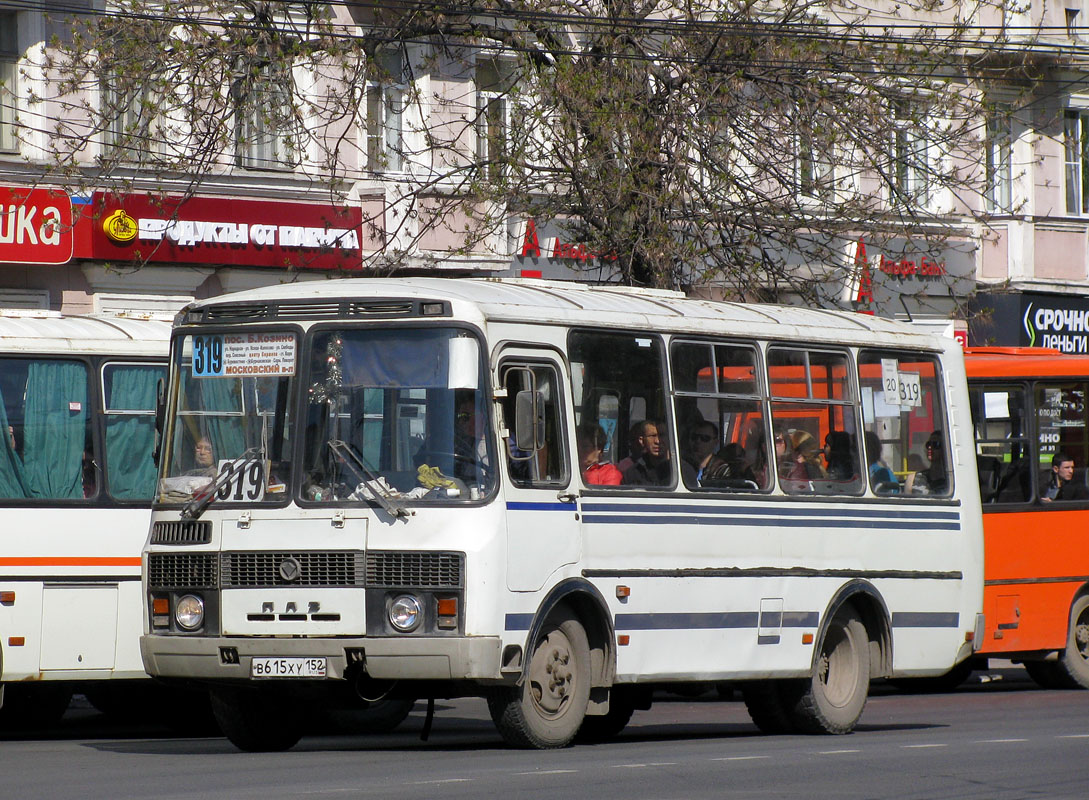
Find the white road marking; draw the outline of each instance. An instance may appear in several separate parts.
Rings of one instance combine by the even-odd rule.
[[[559,769],[552,770],[542,770],[513,773],[516,775],[544,775],[567,774],[572,774],[577,773],[577,770]]]
[[[759,755],[751,755],[747,756],[721,757],[712,758],[711,761],[733,761],[756,760],[771,758],[769,756]]]
[[[472,782],[472,779],[464,778],[450,778],[446,779],[441,779],[425,781],[417,781],[409,785],[428,785],[441,784],[465,782]]]
[[[1056,738],[1065,739],[1074,739],[1089,738],[1089,734],[1073,734],[1071,735],[1057,735]]]
[[[677,764],[677,762],[649,762],[645,763],[639,763],[621,764],[613,765],[614,768],[639,768],[659,766],[672,766]]]
[[[860,750],[856,749],[844,749],[842,750],[822,751],[818,751],[818,754],[823,755],[846,754],[860,753]]]
[[[908,749],[940,748],[943,748],[949,746],[946,744],[942,744],[935,743],[931,744],[923,744],[905,745],[901,747]]]
[[[1010,738],[1008,739],[1002,739],[980,740],[975,743],[1021,743],[1029,741],[1023,738]]]

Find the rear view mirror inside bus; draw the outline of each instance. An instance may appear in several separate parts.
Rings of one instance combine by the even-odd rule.
[[[542,391],[524,390],[518,392],[516,396],[515,421],[515,434],[516,444],[519,449],[525,451],[535,451],[543,445],[545,437],[545,430],[544,413],[545,403]]]

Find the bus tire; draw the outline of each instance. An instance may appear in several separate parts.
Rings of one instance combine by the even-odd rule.
[[[1075,600],[1071,611],[1066,649],[1060,654],[1058,664],[1061,671],[1067,679],[1067,688],[1089,688],[1089,594]]]
[[[791,720],[796,731],[811,734],[847,734],[853,729],[863,710],[867,699],[870,677],[869,640],[865,626],[854,611],[847,605],[837,611],[825,632],[820,651],[810,678],[801,683],[802,690],[789,706]]]
[[[541,749],[560,748],[570,744],[584,722],[590,691],[590,652],[585,630],[578,620],[561,612],[561,616],[547,621],[541,629],[534,644],[522,685],[497,689],[488,696],[489,711],[499,732],[507,743],[515,747]]]
[[[609,711],[604,715],[586,716],[577,735],[577,741],[587,743],[598,743],[610,741],[620,734],[629,722],[635,711],[635,703],[633,694],[615,686],[610,690]]]
[[[254,690],[218,687],[211,691],[211,706],[217,722],[224,735],[239,749],[248,752],[277,752],[289,749],[300,740],[303,730],[302,714],[296,703],[290,698],[277,693]]]
[[[783,696],[784,685],[797,683],[794,681],[768,680],[746,681],[740,686],[744,703],[752,721],[761,732],[768,734],[784,734],[793,732],[793,722]]]

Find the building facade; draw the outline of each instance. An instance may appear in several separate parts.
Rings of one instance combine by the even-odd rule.
[[[149,96],[125,95],[104,76],[98,88],[81,90],[89,106],[119,103],[99,131],[89,126],[76,159],[85,167],[75,188],[58,178],[54,140],[59,119],[72,131],[75,105],[61,103],[47,52],[51,36],[65,36],[65,16],[0,1],[0,305],[76,312],[111,310],[171,313],[190,299],[276,282],[320,279],[344,274],[426,273],[610,279],[609,257],[568,240],[554,223],[512,214],[502,226],[466,242],[473,215],[447,199],[460,191],[456,166],[474,160],[487,165],[490,149],[500,148],[513,114],[504,91],[502,48],[452,55],[449,43],[383,41],[367,55],[380,69],[360,84],[359,118],[343,119],[319,109],[298,129],[277,121],[276,77],[269,68],[231,84],[230,101],[251,103],[237,106],[219,162],[198,185],[140,158],[120,158]],[[1033,62],[1036,74],[1028,90],[1022,72],[1011,71],[1011,84],[986,86],[993,114],[978,121],[978,153],[961,168],[980,173],[979,196],[934,199],[953,232],[938,246],[905,225],[902,235],[876,243],[865,230],[844,239],[824,303],[943,324],[970,316],[973,344],[1054,344],[1063,340],[1024,332],[1029,306],[1065,310],[1045,320],[1081,320],[1089,306],[1089,65],[1083,0],[1057,5],[1035,1],[1015,7],[979,5],[972,18],[983,39],[996,41],[991,58]],[[348,5],[336,9],[336,23],[355,37],[387,24],[366,9]],[[162,153],[177,145],[168,110],[146,147]],[[925,135],[905,124],[902,147],[916,155],[928,146]],[[338,140],[336,170],[320,158],[318,143]],[[799,175],[817,169],[800,149],[793,153]],[[107,162],[117,167],[97,186],[93,167]],[[895,180],[922,181],[906,168],[893,171]],[[927,13],[935,20],[957,12],[956,6]],[[309,74],[308,91],[320,95],[319,81]],[[692,289],[714,296],[713,285]]]

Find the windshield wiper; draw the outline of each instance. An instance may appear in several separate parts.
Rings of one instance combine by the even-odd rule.
[[[394,496],[385,490],[379,476],[366,466],[362,459],[351,446],[341,440],[329,440],[328,445],[331,451],[339,461],[355,473],[360,485],[365,486],[369,493],[380,506],[388,513],[395,518],[406,518],[410,516],[410,512],[396,500]]]
[[[255,461],[263,457],[263,452],[260,447],[254,447],[246,450],[238,457],[232,461],[220,472],[212,483],[208,485],[203,493],[194,495],[192,499],[187,502],[179,514],[184,519],[197,519],[218,496],[219,490],[229,482],[236,473]]]

